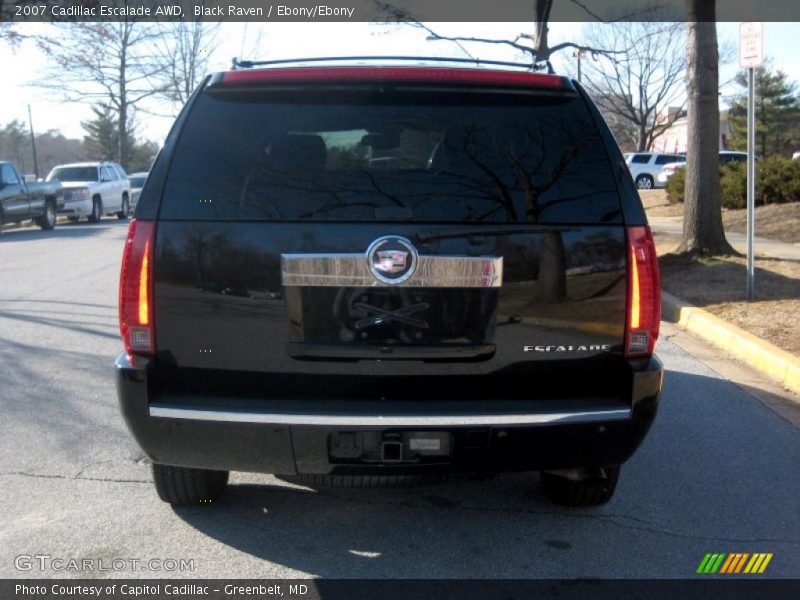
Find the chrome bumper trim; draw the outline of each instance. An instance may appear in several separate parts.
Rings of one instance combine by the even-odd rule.
[[[282,254],[281,259],[282,281],[283,286],[379,287],[454,288],[497,288],[502,286],[503,264],[503,257],[431,256],[420,255],[415,271],[409,279],[397,284],[387,284],[376,279],[369,270],[367,258],[365,254]]]
[[[462,415],[431,414],[375,415],[261,413],[240,411],[186,408],[169,405],[152,404],[149,409],[150,417],[202,421],[304,426],[413,427],[490,426],[508,426],[586,423],[627,420],[631,418],[631,410],[627,408],[586,411],[526,414]]]

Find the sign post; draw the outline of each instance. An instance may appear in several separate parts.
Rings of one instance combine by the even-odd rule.
[[[757,22],[744,22],[740,24],[739,49],[739,67],[748,70],[748,105],[747,128],[747,274],[747,301],[753,301],[755,297],[754,282],[754,224],[755,212],[754,208],[755,196],[755,108],[754,104],[755,96],[754,84],[755,84],[754,69],[763,65],[763,23]]]

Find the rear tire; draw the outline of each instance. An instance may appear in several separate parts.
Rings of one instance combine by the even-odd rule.
[[[117,218],[121,220],[128,219],[130,213],[129,200],[127,195],[124,195],[122,199],[122,203],[120,211],[116,213]]]
[[[153,463],[152,470],[156,490],[161,500],[174,505],[192,505],[212,503],[220,498],[226,489],[229,476],[229,471],[221,471],[179,467],[157,464]]]
[[[640,175],[635,179],[635,184],[638,189],[649,190],[654,188],[654,182],[653,178],[649,175]]]
[[[56,225],[56,210],[53,202],[49,201],[45,204],[44,214],[36,220],[41,229],[45,231],[49,231],[54,229]]]
[[[599,469],[586,479],[574,480],[562,475],[548,472],[541,472],[542,483],[545,495],[556,504],[569,507],[582,507],[597,506],[605,504],[613,497],[620,472],[620,466]]]
[[[88,221],[92,223],[96,223],[100,221],[103,213],[102,210],[102,200],[96,196],[92,201],[92,211],[88,217]]]

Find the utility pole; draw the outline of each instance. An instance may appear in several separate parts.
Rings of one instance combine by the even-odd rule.
[[[582,68],[581,61],[583,50],[579,49],[573,53],[573,57],[577,57],[577,80],[580,84],[582,77]]]
[[[35,136],[33,127],[32,118],[31,106],[28,104],[29,123],[31,144],[32,148],[32,152],[34,165],[34,174],[37,180],[38,178],[38,164],[36,147],[35,140]]]

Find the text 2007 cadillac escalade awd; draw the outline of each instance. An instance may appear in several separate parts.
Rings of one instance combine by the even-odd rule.
[[[125,246],[120,287],[120,323],[125,349],[116,362],[118,396],[129,431],[152,461],[156,489],[163,500],[178,505],[213,500],[224,491],[230,470],[271,473],[319,485],[399,483],[463,473],[540,470],[545,494],[565,506],[602,504],[612,497],[621,466],[639,446],[655,417],[662,384],[663,367],[653,352],[660,326],[659,277],[654,247],[643,209],[615,141],[590,99],[577,83],[561,76],[527,71],[444,66],[315,66],[245,68],[210,76],[189,101],[176,122],[142,192]]]

